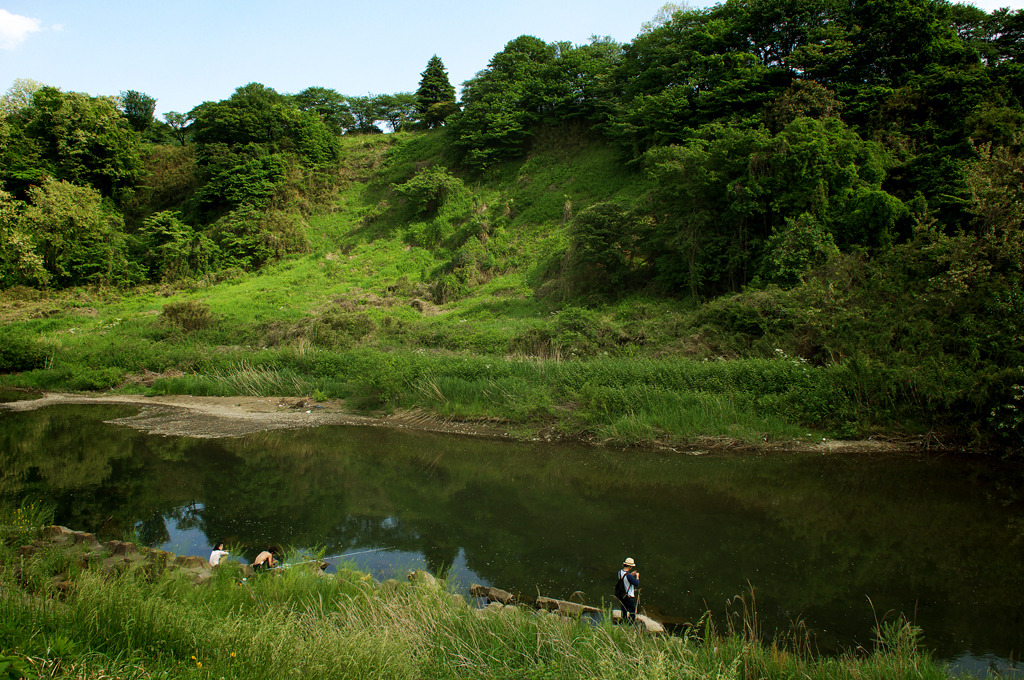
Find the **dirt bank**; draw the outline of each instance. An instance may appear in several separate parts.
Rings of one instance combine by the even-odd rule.
[[[561,439],[550,432],[514,433],[494,422],[470,422],[446,420],[425,412],[401,411],[373,416],[357,414],[347,409],[343,400],[315,401],[295,398],[257,397],[211,397],[175,395],[153,397],[140,395],[110,394],[96,396],[64,393],[44,393],[41,398],[0,404],[0,409],[26,411],[59,404],[127,404],[141,407],[137,414],[108,422],[129,426],[151,434],[187,436],[198,438],[235,437],[262,431],[334,425],[351,425],[402,428],[453,434],[538,441]],[[693,455],[726,451],[764,452],[771,451],[805,451],[827,453],[854,452],[897,452],[920,448],[902,443],[873,440],[848,441],[826,440],[819,442],[800,441],[769,443],[756,447],[724,439],[703,439],[684,447],[656,447]],[[579,442],[591,444],[601,443],[581,438]]]
[[[186,436],[200,438],[236,437],[256,432],[279,429],[293,429],[326,425],[352,425],[407,428],[448,433],[495,437],[509,437],[509,433],[488,424],[458,423],[407,411],[378,416],[359,415],[347,410],[343,401],[331,400],[322,402],[293,398],[255,397],[212,397],[177,395],[152,397],[139,395],[109,394],[97,396],[61,393],[44,393],[41,398],[0,404],[0,410],[27,411],[59,404],[126,404],[140,406],[139,414],[109,421],[118,424],[127,425],[152,434]]]

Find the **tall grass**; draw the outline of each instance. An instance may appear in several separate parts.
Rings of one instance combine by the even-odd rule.
[[[187,371],[152,381],[152,393],[212,396],[313,396],[349,400],[352,407],[370,409],[404,408],[430,411],[443,418],[496,420],[545,427],[555,422],[563,432],[589,435],[614,444],[639,444],[655,440],[683,441],[709,437],[726,437],[747,442],[803,436],[828,428],[834,431],[857,419],[852,373],[839,368],[814,368],[783,358],[707,362],[677,357],[659,358],[599,357],[569,360],[425,351],[421,348],[380,350],[374,348],[326,349],[303,337],[273,348],[215,347],[194,341],[174,344],[135,342],[127,337],[117,352],[105,356],[99,351],[67,352],[55,367],[26,372],[6,379],[7,384],[50,389],[61,386],[87,390],[115,389],[131,372],[129,366],[156,374],[178,365]]]
[[[498,678],[716,679],[727,678],[946,678],[949,674],[918,647],[918,631],[901,621],[881,626],[875,652],[818,659],[802,650],[767,644],[744,632],[718,634],[706,616],[702,627],[680,636],[649,636],[634,628],[612,626],[607,618],[598,624],[515,607],[492,611],[476,610],[433,579],[375,584],[362,574],[344,569],[331,578],[297,569],[240,582],[237,567],[218,568],[212,580],[198,587],[169,573],[153,580],[140,571],[109,579],[88,570],[77,575],[72,592],[59,606],[43,592],[27,592],[10,585],[0,601],[0,633],[5,653],[25,660],[40,677],[111,677],[228,678],[309,677],[329,679]]]
[[[53,521],[55,509],[44,502],[34,501],[33,502],[16,506],[5,504],[0,504],[0,545],[13,546],[18,546],[26,544],[36,537],[42,529]]]

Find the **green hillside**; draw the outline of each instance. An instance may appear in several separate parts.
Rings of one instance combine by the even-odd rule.
[[[1024,67],[1019,50],[1023,13],[913,0],[890,3],[729,2],[704,10],[680,10],[624,45],[599,38],[584,46],[516,37],[455,97],[439,59],[431,59],[417,93],[351,98],[318,86],[290,96],[252,82],[229,97],[155,122],[148,94],[92,97],[18,80],[4,98],[0,126],[0,383],[18,387],[220,395],[252,394],[344,399],[353,410],[413,409],[443,418],[498,422],[521,436],[562,435],[621,444],[686,445],[883,436],[925,444],[1017,452],[1024,442],[1022,346]]]

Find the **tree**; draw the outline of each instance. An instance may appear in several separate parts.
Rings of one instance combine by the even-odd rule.
[[[813,80],[796,81],[784,92],[766,107],[764,114],[764,121],[773,132],[777,133],[798,117],[821,118],[839,117],[842,104],[832,91]]]
[[[163,114],[164,120],[171,130],[171,135],[183,146],[185,146],[189,133],[187,128],[193,120],[190,114],[185,114],[172,111]]]
[[[39,159],[40,171],[38,179],[48,175],[82,185],[91,185],[106,195],[111,195],[115,189],[133,186],[141,169],[140,135],[131,128],[112,97],[93,97],[80,93],[65,93],[53,87],[43,87],[34,93],[32,105],[21,110],[13,120]]]
[[[650,21],[644,22],[641,26],[641,33],[648,33],[671,20],[672,16],[677,12],[690,10],[688,3],[678,3],[668,2],[661,6]]]
[[[384,121],[384,114],[380,97],[376,95],[368,95],[364,96],[353,96],[347,97],[350,111],[353,117],[353,124],[347,130],[347,134],[379,134],[383,131],[377,126],[377,121]]]
[[[739,14],[731,3],[710,9],[676,11],[669,21],[638,37],[625,48],[612,73],[612,79],[621,103],[609,118],[608,134],[637,155],[654,145],[686,142],[697,127],[725,118],[734,121],[737,127],[754,126],[766,103],[789,85],[792,77],[787,68],[767,66],[758,55],[753,44],[740,33]]]
[[[46,85],[34,80],[25,78],[17,78],[0,99],[0,117],[10,115],[32,104],[32,100],[34,93]]]
[[[309,247],[303,218],[296,213],[273,210],[263,211],[250,204],[244,204],[218,220],[212,226],[210,232],[213,240],[218,246],[223,265],[243,267],[248,270],[258,269],[268,262],[290,253],[306,252]]]
[[[133,90],[121,91],[121,98],[124,114],[132,128],[140,133],[145,131],[153,124],[156,99],[146,94]]]
[[[708,126],[701,136],[681,145],[655,147],[645,154],[645,166],[653,182],[654,224],[640,244],[647,260],[652,263],[656,280],[668,291],[688,293],[693,297],[718,294],[737,289],[749,282],[766,233],[763,217],[766,188],[757,173],[760,164],[751,161],[770,144],[770,138],[765,130],[748,130]]]
[[[341,135],[347,129],[353,126],[355,121],[345,96],[332,89],[320,87],[309,87],[292,97],[300,110],[312,112],[319,116],[320,120],[336,135]]]
[[[588,207],[573,219],[570,226],[571,247],[568,258],[570,279],[575,289],[601,294],[623,294],[636,280],[637,274],[645,264],[638,256],[637,240],[651,228],[647,218],[639,215],[625,206],[612,202],[603,202]]]
[[[466,165],[482,168],[496,161],[507,159],[520,154],[538,126],[562,124],[571,121],[596,121],[601,99],[607,92],[601,84],[620,54],[617,44],[598,38],[589,45],[575,47],[568,43],[547,43],[533,36],[523,35],[511,41],[491,59],[489,66],[464,85],[463,92],[464,111],[451,119],[455,139],[454,144]]]
[[[990,142],[978,148],[978,158],[967,167],[967,181],[972,193],[971,212],[974,218],[975,233],[989,246],[991,260],[998,258],[1010,262],[1012,267],[1019,272],[1024,272],[1024,151],[1024,133],[1017,133],[1011,146],[994,147]]]
[[[123,218],[104,202],[98,191],[92,188],[77,186],[62,180],[47,179],[42,184],[29,188],[29,202],[23,211],[20,223],[22,232],[31,238],[53,283],[63,286],[91,284],[126,285],[138,282],[142,277],[138,266],[129,262],[127,255],[127,242],[123,229]]]
[[[693,296],[714,295],[740,288],[756,274],[778,283],[795,283],[810,269],[840,250],[867,249],[875,253],[889,246],[909,216],[907,205],[881,188],[888,169],[886,155],[878,143],[865,141],[836,117],[811,118],[799,115],[774,136],[766,128],[748,129],[722,125],[704,125],[686,144],[654,147],[643,156],[652,181],[655,224],[641,244],[654,266],[656,278],[669,290],[687,291]]]
[[[251,83],[236,89],[230,98],[217,102],[204,102],[189,112],[194,120],[192,125],[194,140],[198,145],[225,144],[230,147],[239,148],[251,143],[264,145],[276,151],[287,136],[287,127],[285,121],[285,112],[289,105],[288,99],[271,88],[258,83]]]
[[[382,118],[393,132],[398,132],[404,129],[408,125],[416,120],[418,106],[416,96],[412,93],[407,92],[390,95],[382,95],[378,98]]]
[[[245,153],[250,156],[254,153],[245,149],[251,145],[259,147],[262,153],[295,152],[306,162],[317,164],[331,162],[337,158],[338,140],[315,112],[300,110],[293,99],[259,83],[251,83],[236,89],[229,99],[218,102],[206,102],[194,108],[189,115],[195,120],[190,127],[195,142],[200,149],[199,160],[206,163],[215,150],[225,150],[229,153]]]
[[[205,273],[211,269],[216,255],[216,246],[209,238],[181,221],[177,213],[168,211],[153,214],[145,220],[139,232],[139,248],[142,253],[142,259],[148,270],[149,277],[154,280],[172,281],[191,276],[198,276]]]
[[[22,224],[21,216],[26,206],[23,202],[15,200],[9,193],[0,190],[0,289],[19,284],[36,285],[45,285],[50,278],[37,247],[30,234],[26,233]]]
[[[443,61],[435,54],[428,62],[426,69],[421,74],[421,78],[418,89],[415,95],[416,103],[416,109],[422,119],[431,129],[444,124],[444,120],[458,109],[454,88],[450,83]]]

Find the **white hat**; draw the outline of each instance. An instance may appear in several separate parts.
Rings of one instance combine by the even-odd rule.
[[[624,562],[623,561],[623,566],[633,567],[637,566],[633,558],[626,558]]]

